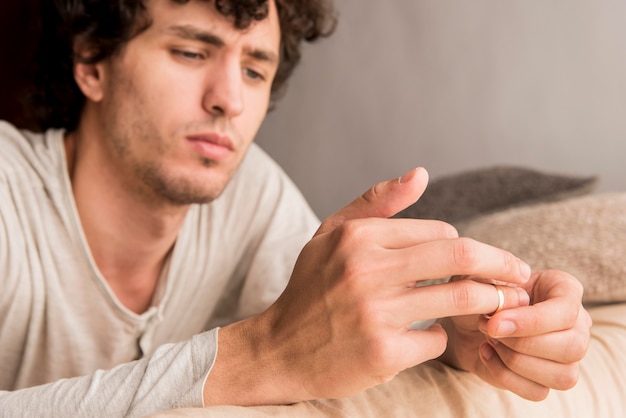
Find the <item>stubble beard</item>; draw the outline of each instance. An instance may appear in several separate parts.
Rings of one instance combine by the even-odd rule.
[[[151,192],[150,194],[154,196],[159,202],[175,206],[187,206],[193,204],[201,204],[211,202],[221,194],[221,190],[206,190],[206,188],[195,186],[191,180],[183,178],[169,178],[164,172],[161,166],[154,164],[147,164],[142,167],[137,167],[139,177]],[[207,159],[202,159],[202,164],[205,168],[209,168],[216,163]]]
[[[134,138],[143,141],[149,141],[154,144],[156,151],[153,155],[160,156],[168,155],[167,140],[160,135],[154,125],[146,121],[135,121],[132,131],[125,134],[110,135],[109,141],[119,161],[126,166],[128,173],[138,181],[129,180],[130,187],[134,195],[147,202],[154,207],[169,206],[187,206],[193,204],[209,203],[219,196],[225,185],[201,183],[199,179],[194,180],[181,175],[177,176],[167,170],[164,162],[154,159],[145,159],[137,158],[129,148],[130,138]],[[200,158],[201,166],[208,169],[218,164],[216,162],[205,158]]]

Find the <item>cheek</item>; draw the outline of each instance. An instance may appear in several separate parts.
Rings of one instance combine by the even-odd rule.
[[[171,65],[163,64],[147,70],[143,72],[144,76],[140,80],[142,86],[137,86],[138,93],[141,97],[143,107],[135,110],[139,112],[148,111],[156,123],[161,123],[174,118],[188,117],[198,111],[201,95],[200,85],[196,74],[182,73]]]
[[[269,93],[267,94],[258,94],[250,95],[246,104],[248,110],[245,117],[246,121],[245,134],[246,138],[251,142],[256,135],[263,121],[267,115],[267,111],[269,104]]]

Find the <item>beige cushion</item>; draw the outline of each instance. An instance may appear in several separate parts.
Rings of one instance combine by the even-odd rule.
[[[566,271],[574,275],[583,283],[585,290],[584,303],[597,303],[626,301],[626,193],[611,193],[609,194],[592,195],[551,203],[534,205],[511,209],[475,219],[458,231],[462,234],[510,251],[526,261],[535,269],[558,269]]]
[[[174,410],[153,415],[157,417],[234,418],[291,417],[331,417],[340,418],[421,417],[462,418],[473,417],[550,418],[562,417],[577,418],[602,417],[621,417],[626,409],[626,397],[623,392],[626,385],[626,356],[623,351],[626,346],[626,303],[589,309],[594,321],[589,350],[581,365],[581,373],[578,386],[566,392],[553,391],[545,401],[537,402],[527,401],[510,392],[496,389],[471,374],[451,369],[436,361],[431,361],[405,371],[389,382],[346,399],[303,402],[287,406],[239,407],[223,406]]]

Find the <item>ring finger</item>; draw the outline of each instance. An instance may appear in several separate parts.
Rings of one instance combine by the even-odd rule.
[[[480,283],[470,280],[462,280],[454,282],[429,286],[425,286],[412,289],[403,296],[403,301],[400,302],[398,312],[406,312],[406,322],[452,316],[488,314],[493,313],[500,305],[501,300],[498,290],[502,291],[503,299],[502,310],[527,305],[529,301],[528,294],[521,288],[505,286],[500,286],[496,289],[494,285]]]

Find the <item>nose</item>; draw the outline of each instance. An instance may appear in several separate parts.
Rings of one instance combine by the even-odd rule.
[[[215,116],[224,116],[230,118],[237,116],[243,112],[243,86],[242,71],[238,61],[225,57],[214,64],[207,75],[207,80],[206,87],[203,98],[203,106],[206,112]]]

